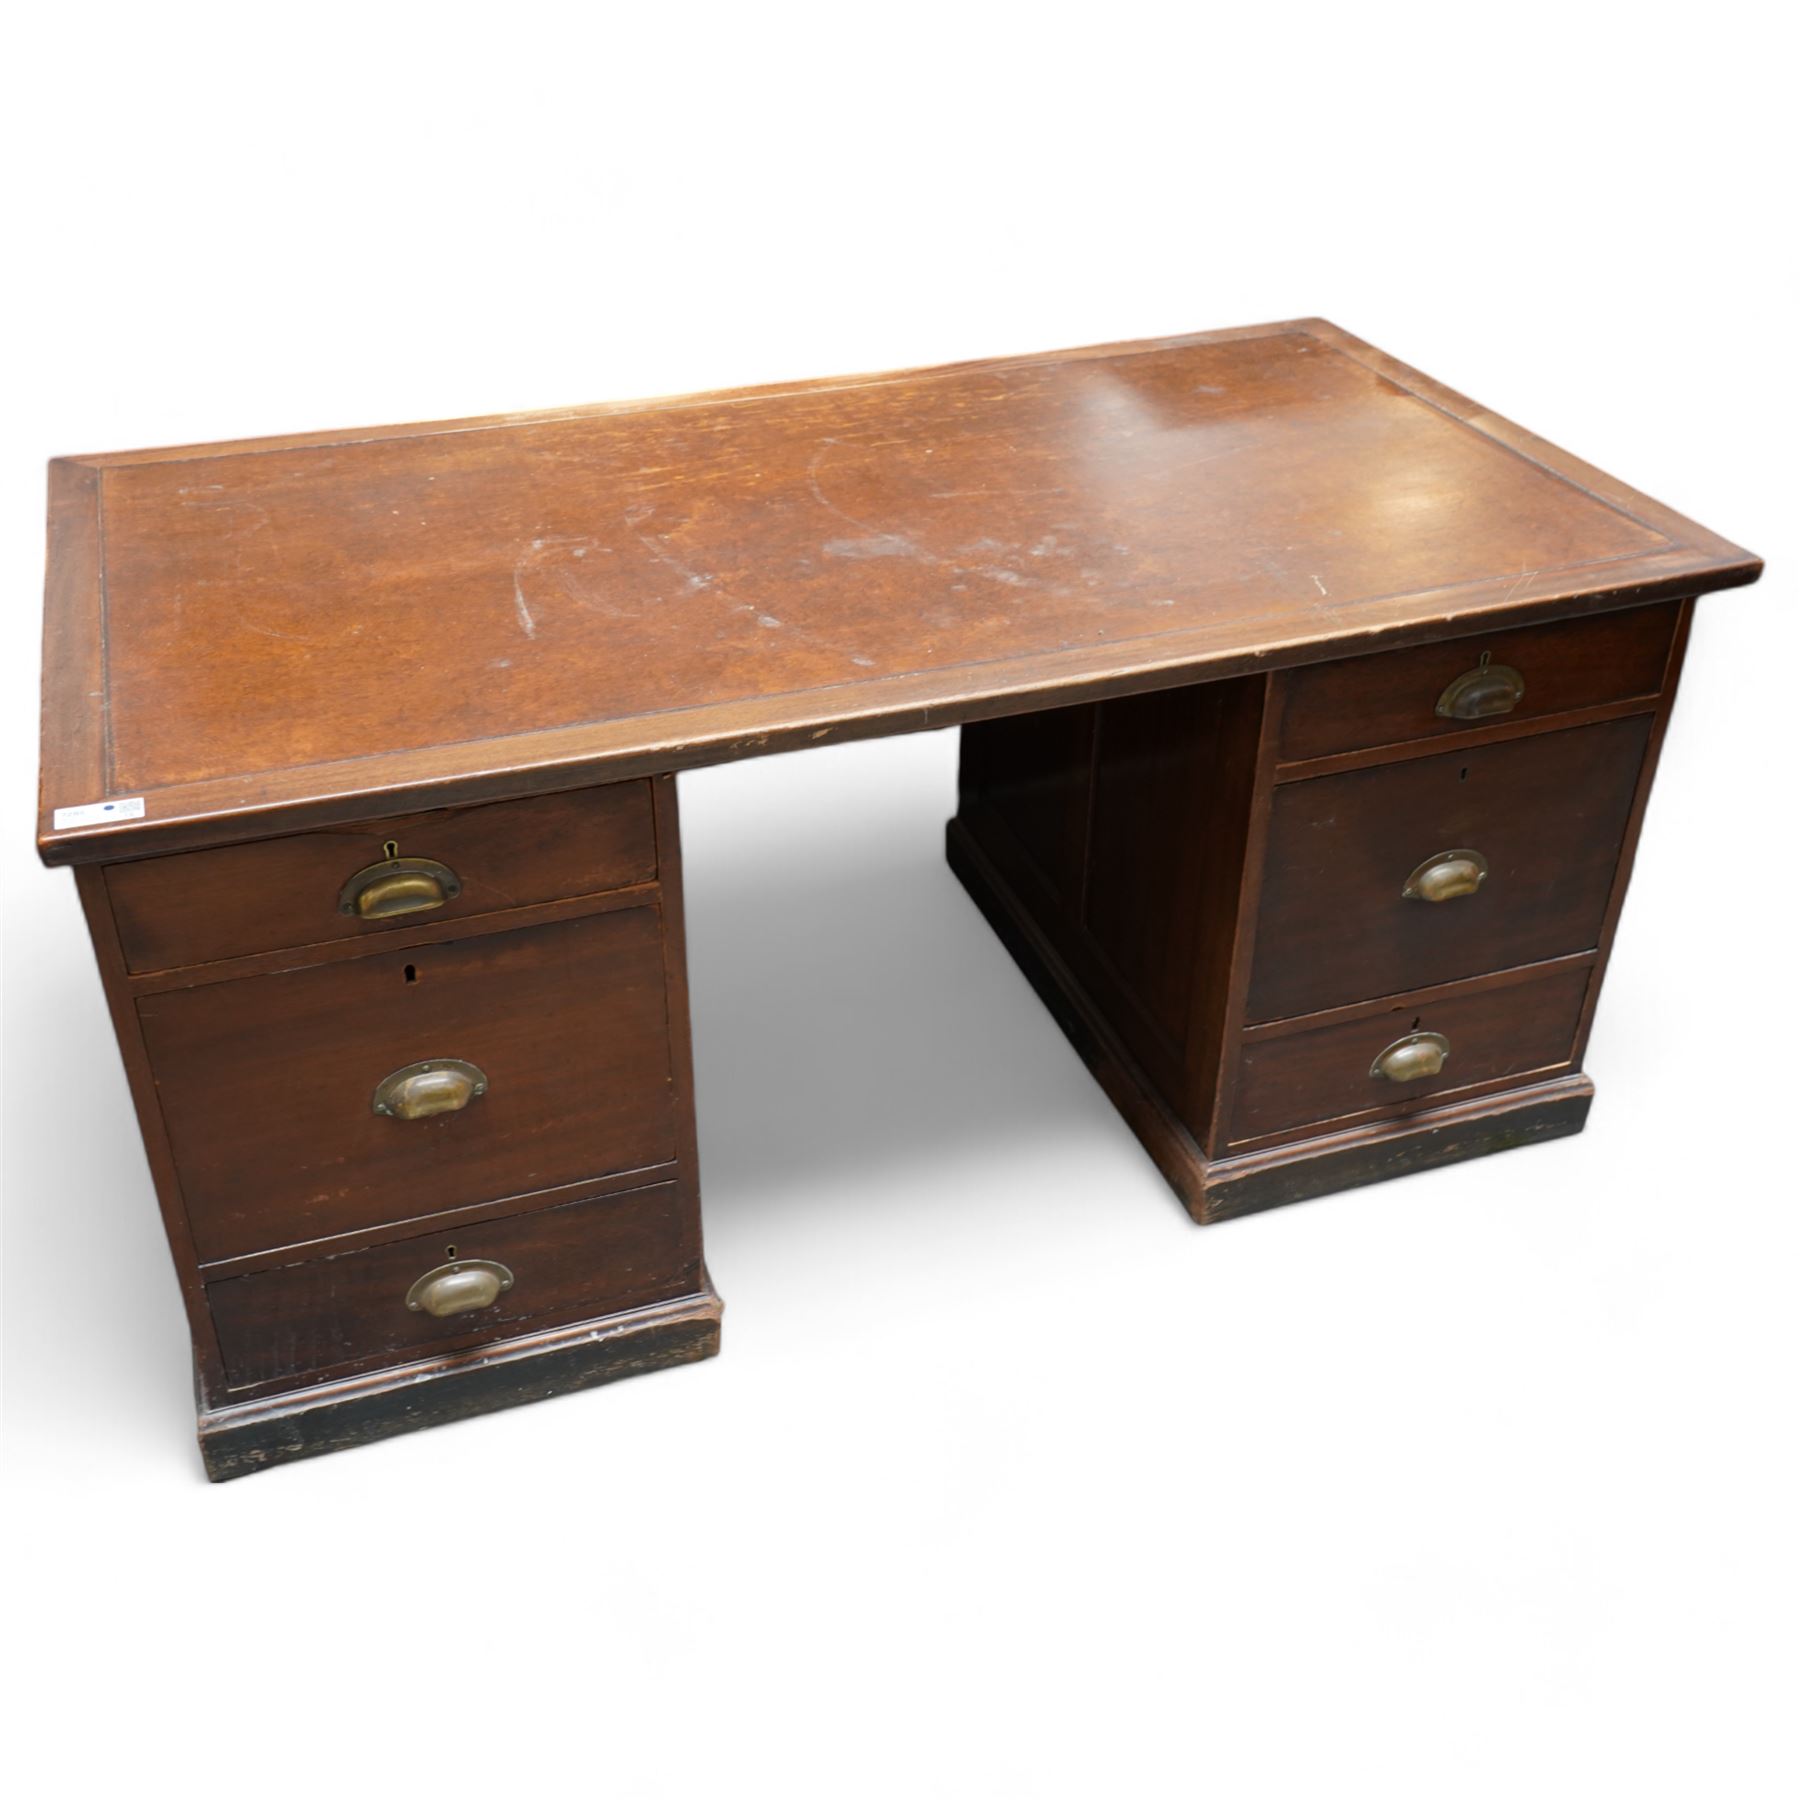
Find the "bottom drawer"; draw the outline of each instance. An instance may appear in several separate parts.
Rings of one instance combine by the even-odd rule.
[[[700,1242],[697,1209],[673,1182],[643,1189],[598,1196],[527,1214],[450,1230],[212,1283],[207,1292],[231,1386],[243,1389],[375,1363],[401,1361],[490,1339],[523,1321],[605,1315],[694,1292],[700,1285]],[[481,1272],[468,1269],[475,1261],[500,1264],[511,1281],[489,1304],[441,1317],[407,1303],[417,1281],[455,1261],[459,1277],[422,1299],[434,1303],[481,1297]]]
[[[1287,1023],[1273,1031],[1251,1032],[1244,1043],[1230,1136],[1233,1147],[1290,1130],[1382,1112],[1402,1112],[1464,1089],[1541,1076],[1571,1059],[1590,972],[1587,958],[1575,965],[1498,984],[1435,991],[1435,999],[1397,995],[1378,1013],[1359,1008],[1349,1018],[1326,1015],[1316,1023]],[[1432,1034],[1443,1041],[1442,1066],[1434,1073],[1416,1073],[1430,1067],[1440,1046],[1425,1043],[1388,1063],[1401,1080],[1374,1070],[1375,1061],[1401,1040]]]

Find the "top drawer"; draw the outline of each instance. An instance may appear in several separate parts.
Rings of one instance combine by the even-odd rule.
[[[1432,738],[1508,719],[1527,719],[1657,695],[1662,689],[1680,603],[1670,602],[1569,621],[1451,640],[1296,669],[1288,675],[1279,760],[1286,763]],[[1443,714],[1437,710],[1459,678],[1478,672],[1486,656],[1491,678],[1464,688],[1459,714],[1452,699]],[[1516,694],[1508,670],[1523,684]]]
[[[106,881],[127,967],[140,973],[384,932],[397,927],[470,917],[654,880],[657,862],[649,782],[635,781],[565,793],[405,816],[107,867]]]

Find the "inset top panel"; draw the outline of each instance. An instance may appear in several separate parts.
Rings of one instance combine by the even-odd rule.
[[[1023,695],[1063,701],[1329,655],[1754,578],[1755,560],[1318,321],[1172,341],[615,408],[72,460],[54,466],[45,731],[44,854],[56,862],[147,851],[355,815],[377,791],[411,805],[676,767],[802,743],[1018,710]],[[143,818],[54,828],[53,809],[141,797]]]

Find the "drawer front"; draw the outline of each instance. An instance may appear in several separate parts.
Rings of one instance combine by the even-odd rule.
[[[660,921],[656,907],[637,906],[567,921],[147,996],[138,1003],[184,1197],[203,1263],[670,1162],[676,1153],[676,1129]],[[486,1089],[457,1109],[404,1118],[374,1111],[378,1086],[415,1064],[449,1060],[478,1069]],[[427,1106],[457,1099],[454,1073],[413,1085],[410,1102]]]
[[[230,1380],[237,1387],[278,1382],[377,1361],[402,1361],[487,1340],[527,1321],[596,1317],[697,1291],[701,1275],[697,1211],[673,1183],[654,1187],[592,1198],[519,1216],[213,1283],[206,1289]],[[510,1282],[490,1304],[440,1317],[407,1304],[416,1283],[453,1263],[466,1279],[477,1263],[498,1264]]]
[[[1655,696],[1662,689],[1680,603],[1665,603],[1567,622],[1444,641],[1414,649],[1381,653],[1299,669],[1288,675],[1281,729],[1281,760],[1289,762],[1426,739],[1511,719],[1542,717],[1592,706]],[[1469,718],[1441,717],[1435,708],[1454,682],[1478,668],[1485,654],[1491,664],[1517,672],[1523,690],[1506,710]],[[1510,695],[1503,685],[1464,695],[1463,706],[1503,705]]]
[[[128,968],[141,973],[332,941],[606,891],[655,879],[657,863],[649,784],[639,781],[535,798],[405,816],[241,845],[111,866],[105,876]],[[397,857],[405,863],[436,863],[450,878],[427,869],[405,885],[384,878],[381,867]],[[360,875],[365,883],[355,895],[344,891]],[[433,888],[449,896],[434,904]]]
[[[1252,1023],[1313,1012],[1586,950],[1598,943],[1652,723],[1646,715],[1281,785],[1273,799],[1247,1016]],[[1453,852],[1472,853],[1487,869],[1475,890],[1433,900],[1405,895],[1411,879],[1434,858],[1449,859]],[[1430,874],[1412,885],[1435,892]]]
[[[1229,1137],[1233,1145],[1306,1126],[1385,1112],[1407,1112],[1471,1086],[1542,1078],[1570,1061],[1590,972],[1585,965],[1422,1003],[1401,995],[1383,1012],[1245,1040]],[[1400,1080],[1372,1072],[1377,1058],[1397,1042],[1435,1033],[1449,1044],[1441,1069]],[[1389,1065],[1400,1073],[1426,1066],[1416,1050]]]

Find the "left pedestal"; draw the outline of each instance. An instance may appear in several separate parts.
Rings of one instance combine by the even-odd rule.
[[[203,1456],[214,1480],[716,1353],[721,1309],[702,1258],[675,789],[673,776],[412,815],[81,870],[78,879],[191,1325]]]

